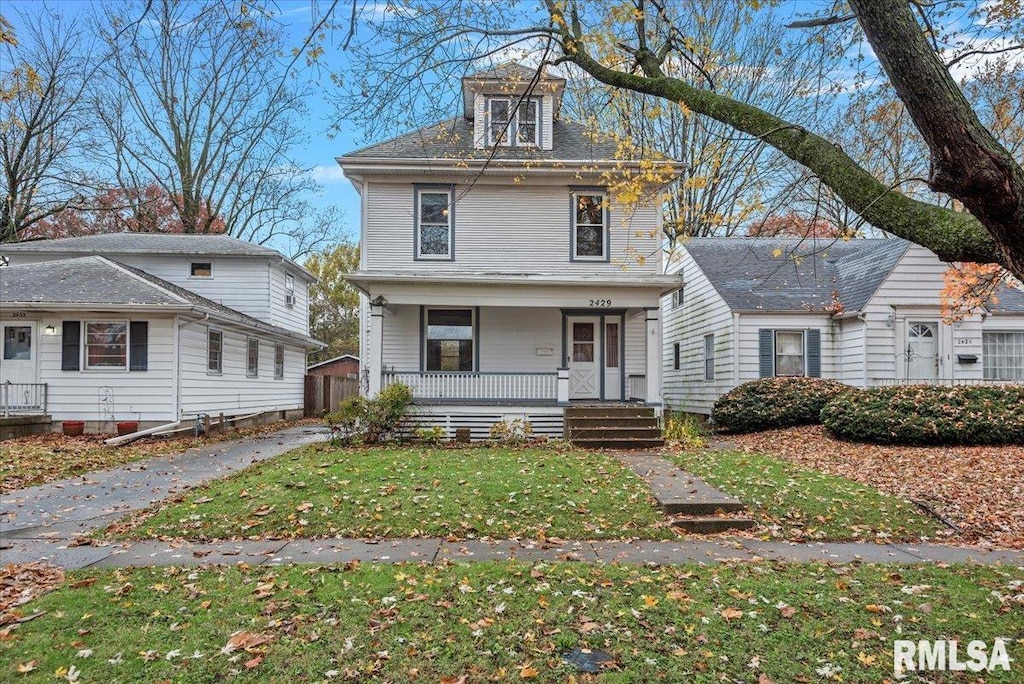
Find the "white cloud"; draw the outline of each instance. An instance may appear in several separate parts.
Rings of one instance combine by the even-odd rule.
[[[340,166],[335,163],[330,165],[317,165],[311,168],[309,172],[310,176],[316,181],[326,185],[342,183],[346,181],[342,170]]]

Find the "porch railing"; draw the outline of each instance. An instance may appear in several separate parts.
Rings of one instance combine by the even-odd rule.
[[[0,416],[7,417],[13,414],[43,414],[47,413],[48,395],[48,385],[44,383],[17,383],[5,382],[0,384]]]
[[[869,386],[880,387],[900,386],[921,384],[945,386],[992,386],[1024,384],[1022,380],[1003,380],[959,378],[918,379],[908,378],[871,378],[868,382]]]
[[[557,399],[557,373],[499,372],[430,372],[408,371],[383,371],[382,376],[382,388],[397,383],[407,384],[412,390],[414,398],[418,400],[444,402],[468,402],[480,400],[544,404],[554,404]]]
[[[633,400],[647,400],[647,382],[646,375],[631,375],[628,376],[628,399]]]

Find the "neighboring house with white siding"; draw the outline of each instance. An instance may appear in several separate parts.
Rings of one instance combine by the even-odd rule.
[[[0,333],[4,349],[0,363],[0,398],[9,412],[26,411],[41,403],[40,388],[46,386],[46,411],[55,421],[84,420],[91,430],[108,429],[111,421],[139,421],[145,427],[194,418],[198,415],[236,417],[273,411],[290,412],[302,409],[306,351],[321,345],[308,336],[308,285],[316,280],[305,269],[271,249],[221,235],[189,235],[121,233],[0,245],[0,254],[10,263],[0,269]]]
[[[790,375],[832,378],[859,387],[907,383],[1024,381],[1024,291],[1004,287],[983,310],[951,325],[942,322],[939,299],[948,265],[924,248],[899,239],[816,240],[792,238],[695,238],[683,243],[667,269],[683,277],[684,286],[662,300],[664,315],[665,402],[670,409],[709,415],[716,398],[737,385],[763,376]]]
[[[463,113],[458,117],[340,157],[338,162],[361,196],[360,268],[347,279],[361,291],[361,357],[364,392],[372,397],[390,383],[402,382],[413,388],[420,423],[474,429],[474,436],[484,435],[491,424],[506,417],[527,417],[538,432],[561,434],[563,407],[573,402],[635,402],[661,407],[661,345],[660,296],[678,285],[677,277],[663,275],[660,244],[661,219],[655,194],[638,202],[622,203],[608,180],[641,168],[637,160],[620,159],[615,142],[600,142],[583,127],[559,117],[565,79],[543,76],[531,90],[534,71],[510,64],[462,79]]]

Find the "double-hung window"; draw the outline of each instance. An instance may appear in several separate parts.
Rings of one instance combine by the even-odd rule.
[[[987,380],[1024,381],[1024,331],[982,332],[982,353],[983,377]]]
[[[222,373],[223,367],[223,332],[218,330],[208,329],[208,345],[207,354],[208,372],[214,374],[218,374]]]
[[[290,307],[295,305],[295,291],[294,276],[291,274],[285,274],[285,304]]]
[[[431,309],[426,310],[425,351],[425,371],[475,371],[475,341],[476,333],[474,309]]]
[[[714,379],[715,352],[714,345],[714,334],[708,334],[704,336],[704,379],[709,381]]]
[[[416,255],[418,259],[428,259],[449,260],[453,259],[452,188],[421,188],[416,191]]]
[[[284,345],[275,345],[274,350],[274,378],[279,380],[284,378]]]
[[[253,378],[258,377],[259,363],[259,340],[251,337],[247,339],[247,358],[246,371],[247,377]]]
[[[128,343],[128,323],[123,320],[113,322],[86,322],[85,368],[90,369],[127,369]]]
[[[803,330],[767,329],[758,330],[759,344],[759,377],[786,376],[794,376],[821,377],[822,361],[821,329],[811,328]]]
[[[540,107],[538,98],[522,98],[518,96],[507,96],[503,97],[490,97],[487,102],[488,110],[488,125],[487,129],[488,145],[527,147],[535,147],[540,145]]]
[[[775,376],[803,376],[805,372],[804,336],[802,331],[787,331],[777,330],[775,334]]]
[[[605,261],[608,257],[607,203],[605,194],[594,192],[578,192],[573,194],[572,227],[572,254],[574,260],[584,260]]]

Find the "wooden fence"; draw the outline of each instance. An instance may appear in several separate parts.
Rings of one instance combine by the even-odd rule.
[[[359,395],[359,383],[358,379],[335,376],[324,376],[306,375],[304,387],[304,416],[309,417],[321,417],[325,414],[336,411],[343,400]]]

